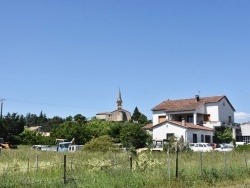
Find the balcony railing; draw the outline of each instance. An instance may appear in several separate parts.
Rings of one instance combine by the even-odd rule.
[[[203,125],[211,127],[211,126],[216,127],[221,127],[219,126],[224,127],[237,128],[235,129],[240,128],[240,124],[236,123],[232,123],[217,121],[199,121],[198,120],[197,125]]]

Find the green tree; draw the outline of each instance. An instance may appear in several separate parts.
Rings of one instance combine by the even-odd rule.
[[[232,129],[230,128],[226,128],[223,130],[219,130],[215,132],[215,140],[220,143],[226,143],[231,142],[233,138],[232,137]]]
[[[80,114],[78,114],[74,116],[74,121],[81,122],[86,122],[87,121],[86,117]]]
[[[20,140],[18,135],[23,132],[25,123],[25,119],[23,115],[19,115],[16,113],[11,113],[13,114],[8,113],[2,120],[2,131],[3,137],[5,141],[10,143],[13,144],[18,144]]]
[[[134,121],[138,121],[139,118],[141,114],[138,109],[137,106],[136,106],[132,115],[131,119]]]
[[[138,123],[142,125],[143,126],[147,124],[148,123],[148,119],[147,118],[144,114],[140,114],[139,118],[138,119]]]
[[[148,135],[146,131],[141,128],[138,124],[134,123],[127,123],[126,125],[122,126],[122,128],[120,134],[121,144],[122,142],[123,146],[130,147],[138,148],[143,147],[145,146],[148,138]]]

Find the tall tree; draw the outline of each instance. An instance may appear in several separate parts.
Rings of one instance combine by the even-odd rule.
[[[138,121],[139,118],[141,114],[138,109],[137,106],[136,106],[134,110],[133,114],[131,118],[133,121]]]

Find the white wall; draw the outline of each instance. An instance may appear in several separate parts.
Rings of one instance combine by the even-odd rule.
[[[206,111],[205,109],[205,114],[210,114],[210,121],[219,121],[219,111],[217,103],[207,103],[206,105],[205,103],[205,107]]]
[[[220,100],[218,104],[219,108],[219,121],[226,122],[230,121],[229,120],[229,116],[231,116],[231,123],[234,123],[234,112],[233,110],[225,98],[224,97],[221,101]],[[225,105],[222,104],[224,103]]]
[[[197,134],[197,142],[201,142],[201,135],[204,135],[204,143],[205,141],[205,135],[209,135],[210,137],[211,142],[213,142],[213,131],[208,131],[196,129],[189,129],[187,132],[187,139],[186,141],[190,143],[194,142],[193,141],[193,134]]]
[[[164,110],[160,111],[153,111],[153,125],[159,124],[158,123],[158,118],[159,116],[163,116],[167,114],[164,112]]]
[[[211,143],[213,140],[213,131],[208,131],[196,129],[189,129],[167,122],[165,122],[160,125],[153,128],[153,139],[166,139],[167,133],[175,133],[173,134],[177,137],[177,141],[178,140],[183,136],[185,142],[193,142],[193,134],[197,134],[197,142],[201,142],[201,136],[203,133],[204,137],[204,142],[205,140],[205,135],[210,135]]]
[[[186,128],[183,128],[179,126],[176,126],[167,122],[165,123],[161,123],[163,124],[158,126],[154,128],[153,129],[153,139],[166,139],[167,132],[168,133],[174,133],[174,134],[177,138],[178,140],[182,135],[185,141],[185,134]]]
[[[240,125],[242,134],[242,136],[250,136],[250,123],[245,123],[247,124],[242,124]]]

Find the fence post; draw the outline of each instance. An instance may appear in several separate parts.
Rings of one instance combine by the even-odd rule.
[[[29,173],[29,169],[30,163],[29,158],[28,159],[28,163],[27,170]]]
[[[131,153],[129,157],[130,161],[130,168],[132,171],[132,155]]]
[[[64,155],[64,160],[63,173],[63,183],[66,184],[66,155]]]
[[[202,171],[203,169],[203,163],[202,156],[202,152],[200,152],[200,175],[202,180],[203,176]]]
[[[117,160],[116,151],[113,152],[115,152],[114,155],[114,161],[115,159],[114,163],[115,161],[115,167],[117,167]]]
[[[176,178],[178,178],[178,145],[177,143],[176,150]]]
[[[38,169],[38,154],[36,157],[36,172]]]
[[[243,151],[244,155],[244,158],[245,162],[246,170],[248,170],[247,161],[246,157],[245,150]]]
[[[225,167],[226,177],[228,175],[227,162],[226,156],[226,152],[224,150],[224,155],[225,163]]]
[[[170,176],[171,178],[170,169],[170,146],[168,146],[168,173],[169,183],[170,181]]]
[[[72,159],[71,157],[70,164],[70,171],[72,171],[72,162],[73,164]]]

